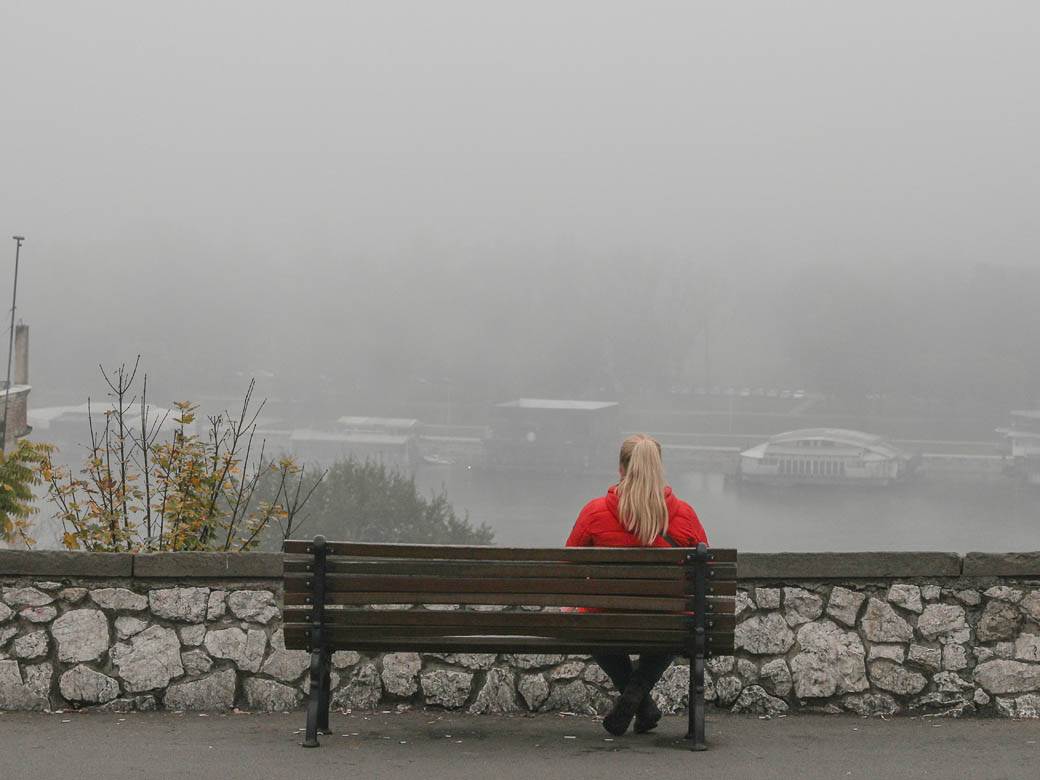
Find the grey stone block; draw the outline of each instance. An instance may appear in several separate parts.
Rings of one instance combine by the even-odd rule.
[[[965,577],[986,576],[1040,576],[1040,551],[1030,552],[992,553],[970,552],[965,557],[963,567],[963,573]]]
[[[63,576],[116,577],[128,577],[132,574],[133,556],[127,553],[100,553],[30,550],[0,550],[0,575],[27,575],[57,577]]]
[[[864,553],[738,553],[737,575],[739,580],[764,579],[845,579],[902,577],[959,577],[961,573],[961,558],[957,553],[933,552],[870,552]]]
[[[172,579],[195,578],[252,578],[256,579],[281,578],[283,573],[283,557],[281,553],[263,553],[259,552],[241,553],[191,552],[141,554],[133,557],[133,577],[138,578],[163,578]]]

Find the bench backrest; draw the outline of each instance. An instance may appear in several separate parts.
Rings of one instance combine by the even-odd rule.
[[[285,541],[284,633],[287,649],[313,649],[320,644],[330,649],[424,651],[596,653],[601,652],[692,652],[698,624],[705,629],[704,655],[732,654],[737,551],[725,549],[659,548],[521,548],[328,542],[319,536],[314,541]],[[589,607],[599,612],[560,611],[567,607]]]

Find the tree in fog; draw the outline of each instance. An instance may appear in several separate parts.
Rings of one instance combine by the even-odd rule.
[[[94,551],[246,551],[258,545],[268,529],[278,526],[285,537],[292,533],[298,513],[306,503],[314,486],[304,487],[308,477],[290,456],[272,460],[265,452],[265,442],[257,436],[257,420],[264,404],[253,404],[254,382],[250,383],[238,412],[218,414],[197,420],[197,406],[187,401],[176,402],[172,433],[164,435],[165,416],[157,417],[147,402],[147,375],[136,385],[140,358],[130,367],[121,365],[113,371],[101,370],[109,390],[109,402],[96,411],[88,399],[89,442],[81,469],[56,463],[49,449],[37,465],[38,474],[48,487],[48,497],[63,528],[62,542],[67,549]],[[264,497],[257,493],[260,484],[275,486]]]
[[[31,548],[36,541],[31,534],[31,518],[37,511],[33,488],[43,483],[42,468],[52,449],[48,445],[21,439],[10,449],[0,453],[0,542],[15,543]]]
[[[320,533],[332,539],[353,541],[455,544],[491,544],[494,532],[485,524],[476,526],[470,522],[468,516],[458,517],[444,492],[423,496],[418,490],[412,477],[378,462],[347,459],[339,461],[332,466],[314,491],[309,501],[297,535],[309,537]]]

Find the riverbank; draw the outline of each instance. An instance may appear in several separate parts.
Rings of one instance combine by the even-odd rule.
[[[930,478],[975,479],[980,481],[1009,480],[1003,473],[1008,459],[998,452],[997,443],[991,440],[968,441],[949,440],[891,439],[892,444],[920,456],[919,474]],[[686,433],[651,431],[651,435],[661,441],[666,462],[674,468],[712,472],[735,476],[738,471],[739,453],[766,440],[772,434]],[[467,427],[435,426],[436,432],[419,435],[417,442],[420,455],[431,462],[450,463],[466,467],[481,468],[486,465],[485,450],[479,428]]]

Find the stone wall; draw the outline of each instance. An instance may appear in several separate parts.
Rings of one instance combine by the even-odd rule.
[[[764,715],[804,712],[1040,717],[1040,554],[891,553],[887,554],[752,554],[740,556],[736,655],[709,659],[707,697],[717,707]],[[78,553],[0,551],[0,709],[104,708],[109,710],[190,709],[288,710],[305,701],[307,654],[284,649],[280,627],[281,557],[268,554],[103,555]],[[342,651],[333,656],[334,707],[358,709],[429,705],[475,712],[545,711],[604,712],[614,693],[600,669],[583,656],[396,653],[373,657]],[[677,713],[687,705],[688,666],[678,661],[653,692],[663,710]]]

